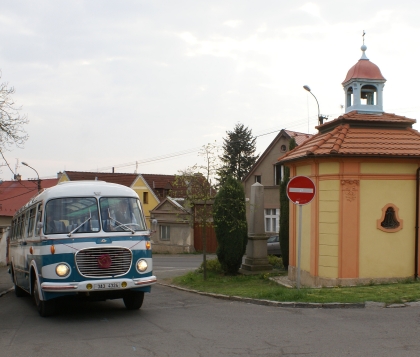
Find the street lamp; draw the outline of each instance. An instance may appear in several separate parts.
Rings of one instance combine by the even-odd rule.
[[[310,87],[308,85],[304,85],[303,88],[311,94],[315,99],[317,103],[318,109],[318,117],[319,125],[322,125],[325,118],[326,121],[327,119],[327,117],[320,114],[319,104],[317,99],[313,93],[311,91]]]
[[[38,194],[41,190],[41,180],[40,180],[38,172],[32,167],[25,162],[21,162],[21,164],[28,167],[32,169],[36,172],[37,176],[38,192]]]

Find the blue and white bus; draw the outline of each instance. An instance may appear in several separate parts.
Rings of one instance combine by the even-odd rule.
[[[49,316],[55,312],[57,299],[65,296],[93,300],[117,299],[122,298],[127,309],[139,309],[143,302],[145,292],[149,292],[156,279],[152,272],[152,255],[150,235],[138,196],[135,191],[125,186],[98,181],[76,181],[61,183],[40,193],[17,212],[13,218],[9,246],[10,271],[17,296],[32,295],[41,316]]]

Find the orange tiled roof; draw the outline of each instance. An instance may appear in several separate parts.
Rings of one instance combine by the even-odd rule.
[[[290,137],[295,139],[297,145],[300,145],[313,136],[312,134],[303,133],[299,132],[296,132],[284,129],[286,130],[284,130]]]
[[[354,111],[343,115],[332,121],[321,125],[317,127],[320,132],[304,143],[280,158],[279,161],[284,162],[306,158],[314,156],[374,156],[387,157],[392,156],[420,158],[420,133],[410,127],[416,120],[393,114],[384,113],[382,114],[364,114]]]
[[[22,180],[20,181],[5,181],[0,184],[0,216],[5,216],[12,217],[17,211],[19,209],[27,203],[28,203],[31,198],[37,195],[38,192],[37,187],[37,180]],[[41,179],[41,188],[43,189],[51,187],[57,185],[59,179],[56,178],[52,179]]]
[[[151,174],[141,174],[142,176],[146,181],[149,186],[153,189],[172,189],[172,185],[175,180],[175,175],[171,175]]]

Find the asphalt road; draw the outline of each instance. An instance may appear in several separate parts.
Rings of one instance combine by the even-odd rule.
[[[16,298],[12,292],[0,298],[0,357],[30,356],[37,357],[93,356],[200,357],[220,356],[227,357],[250,356],[420,356],[419,330],[420,307],[393,308],[335,309],[277,308],[216,299],[178,290],[155,284],[151,294],[146,295],[143,307],[138,311],[127,311],[119,300],[96,303],[70,304],[63,306],[60,314],[49,318],[40,318],[29,298]],[[191,269],[195,263],[191,256],[184,256],[180,259],[162,255],[162,261],[158,256],[155,262],[156,274],[162,278],[166,274],[174,274],[177,269]]]
[[[177,255],[161,254],[153,254],[153,272],[158,277],[158,281],[164,279],[185,274],[186,272],[194,270],[199,267],[203,260],[203,256],[198,254],[181,254]],[[216,256],[212,254],[207,255],[207,260],[215,258]]]

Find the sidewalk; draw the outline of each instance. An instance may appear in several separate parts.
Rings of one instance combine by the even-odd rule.
[[[0,266],[0,297],[6,292],[10,289],[12,289],[13,288],[13,284],[10,276],[8,272],[8,266]]]

